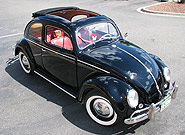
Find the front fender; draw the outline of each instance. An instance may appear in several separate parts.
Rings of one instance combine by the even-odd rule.
[[[82,88],[80,89],[79,96],[79,101],[82,101],[83,98],[90,90],[99,88],[98,89],[105,94],[106,94],[109,99],[114,105],[114,107],[120,111],[124,111],[128,105],[126,99],[127,93],[132,87],[123,81],[117,78],[109,76],[101,76],[99,77],[95,77],[97,78],[90,79],[84,82]]]
[[[166,81],[164,75],[164,68],[167,67],[159,57],[155,55],[151,54],[150,55],[155,61],[159,67],[163,75],[164,80],[167,86],[166,86],[165,90],[169,89],[170,85],[170,81]]]
[[[14,52],[16,57],[16,55],[18,55],[20,50],[24,51],[28,56],[33,64],[34,62],[34,58],[31,51],[30,47],[27,41],[25,40],[27,39],[23,39],[18,42],[17,43],[15,47],[15,52]]]
[[[161,71],[162,71],[164,67],[167,67],[159,57],[155,55],[151,54],[150,53],[150,57],[152,57],[155,61],[159,67]]]

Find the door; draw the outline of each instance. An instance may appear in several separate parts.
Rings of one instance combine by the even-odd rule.
[[[42,51],[42,57],[43,65],[46,71],[51,75],[62,82],[69,86],[76,87],[77,87],[76,68],[76,58],[73,51],[73,48],[70,37],[69,36],[65,31],[59,28],[52,26],[46,26],[46,33],[44,45]]]

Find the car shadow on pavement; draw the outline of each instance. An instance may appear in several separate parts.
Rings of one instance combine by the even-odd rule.
[[[149,121],[147,120],[137,124],[131,125],[126,125],[121,122],[119,123],[117,123],[111,126],[102,126],[94,122],[88,115],[85,110],[85,107],[81,106],[83,105],[78,104],[74,105],[74,103],[72,106],[66,107],[62,109],[62,113],[65,118],[73,124],[80,128],[84,130],[95,134],[108,135],[120,135],[124,134],[135,133],[135,130],[143,125],[144,125]],[[71,107],[76,108],[72,110],[71,111]]]
[[[129,126],[122,123],[116,124],[112,126],[108,127],[102,126],[97,124],[93,121],[91,119],[86,112],[84,107],[74,99],[69,96],[54,86],[35,74],[33,76],[27,75],[23,72],[19,63],[18,60],[14,60],[14,62],[13,63],[9,62],[5,70],[12,78],[28,89],[49,101],[61,106],[61,114],[70,122],[74,125],[85,131],[97,134],[107,134],[105,135],[114,134],[120,134],[135,133],[135,130],[148,122],[147,120],[143,122]]]

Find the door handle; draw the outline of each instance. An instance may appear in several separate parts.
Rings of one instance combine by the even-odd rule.
[[[42,47],[42,51],[45,52],[47,50],[43,48]]]

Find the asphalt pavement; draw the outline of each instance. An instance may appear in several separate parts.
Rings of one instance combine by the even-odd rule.
[[[143,14],[137,11],[138,8],[157,3],[159,1],[151,0],[77,0],[28,0],[0,0],[0,83],[0,135],[63,135],[71,135],[106,134],[104,135],[115,134],[159,135],[185,135],[185,94],[184,90],[185,70],[185,18],[178,17]],[[30,76],[26,75],[21,68],[19,63],[13,55],[12,46],[14,46],[17,40],[22,39],[25,26],[32,18],[31,13],[39,10],[51,7],[57,7],[59,6],[77,6],[81,8],[87,9],[104,14],[115,21],[123,34],[127,32],[128,34],[128,40],[138,45],[150,53],[155,54],[162,58],[171,70],[171,79],[172,81],[176,80],[179,86],[179,92],[176,100],[173,100],[171,104],[167,109],[160,113],[156,114],[154,119],[130,126],[126,126],[122,124],[109,127],[103,127],[93,122],[87,115],[83,106],[66,94],[36,75]]]

